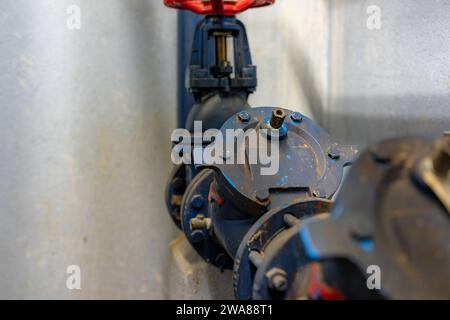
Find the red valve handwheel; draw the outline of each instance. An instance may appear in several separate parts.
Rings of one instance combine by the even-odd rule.
[[[225,16],[234,15],[238,13],[242,12],[250,8],[260,7],[273,4],[277,0],[164,0],[164,4],[169,7],[180,9],[190,10],[199,14],[210,15],[218,15]]]

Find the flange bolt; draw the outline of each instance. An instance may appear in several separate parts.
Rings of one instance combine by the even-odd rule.
[[[250,116],[248,112],[244,111],[243,111],[238,114],[238,116],[239,120],[243,122],[249,122],[251,117]]]
[[[191,219],[190,222],[190,226],[191,230],[209,230],[211,226],[211,219],[206,217],[202,214],[198,214],[196,217]]]
[[[193,208],[198,210],[202,209],[204,205],[204,201],[202,196],[200,195],[196,195],[192,198],[191,203],[191,205]]]
[[[203,242],[205,238],[203,231],[199,230],[193,230],[190,235],[193,243],[198,243],[196,244]]]
[[[293,121],[297,123],[299,123],[303,121],[303,116],[298,112],[294,112],[291,116],[292,121]]]
[[[265,274],[268,280],[269,286],[269,288],[275,290],[279,292],[283,292],[287,290],[288,288],[288,282],[287,278],[286,273],[284,270],[277,268],[273,268]]]
[[[264,203],[269,201],[270,197],[270,193],[266,190],[258,190],[255,192],[255,196],[258,201]]]

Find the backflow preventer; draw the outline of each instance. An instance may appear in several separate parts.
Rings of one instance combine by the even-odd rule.
[[[433,167],[431,142],[424,140],[399,141],[391,142],[365,154],[358,162],[336,205],[331,201],[341,184],[344,168],[353,162],[357,153],[356,148],[338,144],[316,123],[302,114],[281,108],[267,107],[250,108],[246,99],[257,88],[256,68],[252,63],[245,27],[234,15],[246,9],[273,4],[275,0],[233,1],[200,1],[164,0],[167,6],[188,10],[207,15],[196,28],[187,75],[187,86],[195,101],[186,119],[185,128],[194,137],[187,141],[180,138],[173,142],[181,160],[172,172],[166,192],[166,202],[171,217],[201,257],[221,269],[232,269],[235,294],[238,299],[330,299],[351,298],[448,297],[450,293],[448,280],[434,284],[429,273],[434,267],[432,251],[416,251],[399,245],[419,245],[430,250],[441,250],[439,271],[450,270],[448,198],[448,136],[442,137],[439,162],[441,174],[436,175]],[[367,286],[368,267],[381,269],[388,282],[382,289]],[[420,280],[414,291],[398,288],[409,288],[412,275],[396,276],[404,271],[401,263],[408,263]],[[414,223],[423,219],[431,234],[419,236],[414,232]],[[410,162],[400,160],[405,148]],[[411,213],[410,220],[406,218],[396,211]],[[388,188],[380,195],[380,184],[386,184]],[[387,247],[396,248],[397,252],[386,252]],[[432,226],[436,226],[438,234],[432,232]],[[208,153],[212,161],[204,161]],[[383,232],[392,233],[391,238]],[[418,208],[424,209],[415,215]]]

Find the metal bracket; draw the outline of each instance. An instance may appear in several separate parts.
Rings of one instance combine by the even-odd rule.
[[[205,93],[209,93],[216,89],[222,91],[239,91],[249,93],[254,92],[257,86],[256,69],[252,62],[247,35],[245,27],[239,20],[232,16],[208,16],[197,25],[195,33],[191,55],[190,64],[187,74],[187,87],[194,94],[194,98],[199,102]],[[226,77],[219,77],[213,72],[215,64],[214,43],[211,39],[216,33],[228,34],[233,38],[234,48],[234,76]]]

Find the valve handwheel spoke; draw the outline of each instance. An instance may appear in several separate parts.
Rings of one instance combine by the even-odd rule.
[[[169,7],[180,9],[189,10],[199,14],[210,15],[228,16],[237,14],[251,8],[261,7],[273,4],[277,0],[164,0],[164,4]]]

